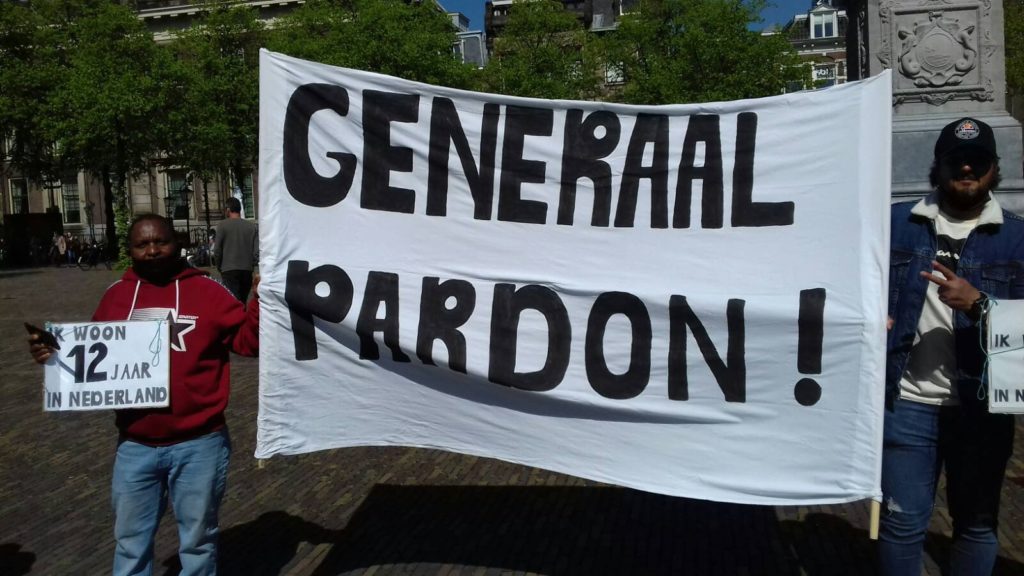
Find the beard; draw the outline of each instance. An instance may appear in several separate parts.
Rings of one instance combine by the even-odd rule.
[[[170,282],[184,267],[184,261],[175,255],[170,257],[144,260],[134,260],[132,267],[136,274],[142,279],[154,284],[165,284]]]
[[[986,172],[980,172],[973,170],[961,172],[956,166],[943,166],[940,170],[940,189],[943,204],[959,212],[971,212],[978,211],[989,200],[989,193],[993,187],[994,182],[991,163],[988,163]]]
[[[975,178],[963,178],[956,180],[950,180],[941,187],[943,194],[942,200],[946,205],[960,212],[970,212],[979,210],[989,200],[989,186]]]

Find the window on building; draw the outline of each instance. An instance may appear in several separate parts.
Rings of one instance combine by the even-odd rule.
[[[811,38],[829,38],[837,36],[836,12],[827,12],[823,13],[811,13]]]
[[[243,214],[246,219],[255,219],[256,215],[253,191],[253,183],[252,174],[250,173],[245,176],[241,182],[236,181],[232,189],[232,195],[237,197],[239,191],[241,194],[241,201],[243,210]]]
[[[168,216],[176,220],[183,220],[188,218],[189,214],[189,207],[187,201],[182,199],[182,189],[188,185],[187,178],[187,173],[184,171],[172,171],[167,173],[168,181],[167,191],[168,197],[166,208]]]
[[[62,194],[64,223],[75,224],[81,223],[82,219],[78,187],[77,178],[75,175],[68,175],[62,181]]]
[[[15,178],[9,180],[11,214],[19,214],[28,213],[28,194],[27,181],[23,178]]]
[[[617,85],[625,82],[625,77],[624,68],[622,63],[615,64],[607,64],[605,68],[605,83],[609,85]]]
[[[578,80],[583,77],[582,68],[583,64],[581,60],[576,60],[570,65],[568,73],[569,78],[574,80]]]
[[[814,87],[819,88],[827,87],[835,85],[837,83],[836,66],[834,63],[825,63],[821,64],[814,64],[813,71]]]

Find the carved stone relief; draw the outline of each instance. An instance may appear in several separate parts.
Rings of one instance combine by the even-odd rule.
[[[914,85],[920,87],[942,87],[948,85],[957,85],[962,82],[964,75],[976,68],[978,53],[974,36],[975,26],[969,25],[961,29],[958,21],[945,18],[941,12],[931,12],[928,23],[917,25],[912,31],[901,25],[896,33],[902,42],[899,66],[900,72],[906,77],[914,80]]]
[[[898,73],[894,77],[894,104],[909,102],[924,102],[934,105],[940,105],[951,100],[993,101],[992,78],[986,73],[994,51],[987,28],[992,0],[984,0],[980,3],[954,3],[941,0],[924,0],[909,3],[886,0],[878,7],[881,24],[881,48],[876,57],[883,67],[892,68]]]

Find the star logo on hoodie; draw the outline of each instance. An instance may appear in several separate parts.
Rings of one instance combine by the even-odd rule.
[[[171,349],[180,352],[185,352],[186,348],[184,336],[195,329],[196,319],[179,316],[176,311],[171,311],[168,315],[168,320],[170,328],[170,339]]]

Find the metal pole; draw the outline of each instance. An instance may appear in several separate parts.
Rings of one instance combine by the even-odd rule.
[[[205,214],[206,230],[204,236],[204,242],[208,241],[208,237],[211,226],[210,218],[209,199],[208,194],[207,181],[204,179],[203,183],[204,187],[203,194],[204,192],[204,202]]]
[[[191,191],[187,186],[183,193],[186,211],[186,235],[188,239],[188,246],[191,247],[190,224],[190,203],[189,194]]]

